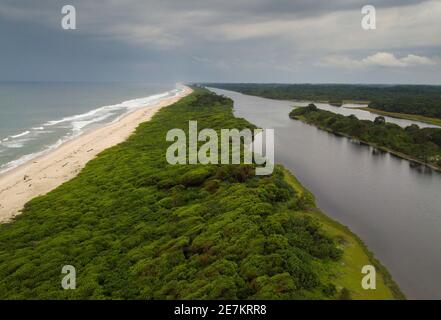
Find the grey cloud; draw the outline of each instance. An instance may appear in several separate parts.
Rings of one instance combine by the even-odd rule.
[[[377,6],[378,28],[375,32],[366,32],[360,28],[361,8],[367,1],[349,0],[281,0],[277,1],[265,0],[107,0],[97,1],[73,0],[67,1],[78,9],[78,30],[70,32],[60,29],[61,7],[67,2],[57,0],[31,1],[2,0],[0,7],[0,34],[7,48],[0,53],[0,66],[3,80],[14,78],[70,79],[81,80],[82,74],[85,79],[138,80],[159,77],[166,79],[209,81],[283,81],[334,82],[359,81],[375,82],[393,79],[395,73],[378,71],[375,75],[366,70],[336,72],[331,68],[322,66],[319,62],[333,56],[345,57],[354,64],[379,52],[386,52],[399,57],[425,57],[430,60],[436,59],[441,47],[441,26],[439,19],[441,12],[439,1],[397,0],[372,0],[368,3]],[[396,81],[441,81],[438,64],[430,71],[413,72],[420,77],[415,80],[410,73],[403,76],[403,71],[396,75]],[[21,65],[18,71],[10,66]],[[425,65],[416,63],[414,69]]]

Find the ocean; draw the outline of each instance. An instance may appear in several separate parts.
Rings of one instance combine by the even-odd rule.
[[[179,90],[175,84],[127,83],[74,83],[68,82],[60,83],[38,82],[0,82],[0,173],[3,173],[42,154],[54,149],[63,143],[80,135],[84,132],[117,120],[122,116],[141,107],[151,104],[159,100],[176,95]]]

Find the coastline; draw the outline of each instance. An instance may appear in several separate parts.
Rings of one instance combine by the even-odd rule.
[[[69,256],[68,261],[73,265],[88,262],[82,274],[90,282],[98,266],[110,274],[127,271],[127,264],[123,263],[116,268],[102,266],[102,261],[117,257],[130,260],[131,270],[152,270],[151,264],[160,265],[160,259],[167,259],[167,253],[159,256],[140,256],[132,253],[148,240],[159,248],[165,245],[156,237],[133,239],[169,224],[190,230],[181,230],[170,240],[168,230],[157,235],[166,237],[168,247],[180,254],[183,246],[196,247],[202,243],[210,245],[212,230],[209,226],[216,225],[219,230],[225,230],[224,224],[219,222],[219,216],[228,221],[231,228],[239,227],[243,229],[225,240],[234,244],[246,234],[250,240],[255,237],[255,233],[248,233],[251,224],[239,222],[242,218],[249,219],[249,214],[255,216],[250,221],[261,221],[262,212],[253,206],[257,203],[270,203],[268,197],[261,200],[251,190],[261,191],[237,177],[214,190],[208,191],[206,181],[216,181],[217,173],[225,174],[225,171],[213,170],[194,186],[194,180],[188,178],[196,176],[198,170],[167,166],[168,174],[156,175],[161,166],[156,160],[164,146],[160,136],[170,128],[179,127],[190,117],[203,120],[206,127],[216,118],[231,126],[248,126],[253,125],[242,118],[235,118],[232,114],[232,106],[228,101],[219,106],[211,103],[213,109],[206,108],[195,114],[193,104],[198,106],[198,100],[187,99],[182,103],[160,111],[151,122],[142,124],[128,142],[123,143],[100,155],[76,178],[69,181],[56,191],[30,202],[25,213],[14,223],[3,225],[4,250],[2,254],[8,262],[7,266],[22,263],[23,268],[32,268],[32,274],[38,274],[43,265],[28,260],[37,255],[43,261],[47,260],[55,268],[66,259],[63,249],[66,241],[65,226],[72,224],[72,231],[68,241],[76,244],[75,251],[83,254]],[[327,237],[336,241],[330,248],[318,243],[317,250],[325,255],[312,254],[314,265],[304,264],[306,274],[313,271],[323,284],[332,283],[333,292],[326,294],[321,286],[305,295],[308,299],[400,299],[404,297],[392,279],[375,262],[365,247],[347,228],[323,214],[315,203],[314,197],[284,166],[276,165],[279,175],[275,174],[268,181],[285,181],[277,191],[293,189],[295,197],[288,196],[279,200],[277,205],[271,205],[275,225],[287,222],[286,217],[291,217],[299,223],[299,228],[289,228],[291,233],[302,234],[304,223],[313,227],[317,221]],[[21,285],[5,291],[3,297],[8,298],[12,295],[47,297],[61,299],[107,298],[115,291],[115,298],[132,299],[137,297],[138,290],[132,290],[134,296],[118,295],[123,291],[113,290],[105,295],[91,291],[83,283],[78,291],[66,291],[55,288],[48,293],[46,283],[51,281],[51,273],[41,271],[44,276],[35,280],[34,291],[29,291]],[[233,220],[230,211],[225,210],[204,220],[192,203],[174,203],[169,193],[164,192],[164,187],[171,190],[170,177],[178,176],[187,177],[176,182],[193,188],[182,188],[181,192],[191,196],[195,194],[195,189],[202,193],[206,192],[200,205],[210,213],[215,196],[218,201],[227,200],[229,205],[240,207],[245,203],[249,208],[236,211]],[[360,265],[374,264],[378,271],[377,291],[363,290],[360,285]],[[103,259],[96,259],[96,245],[105,245],[111,233],[112,243],[118,243],[103,252]],[[123,283],[135,287],[139,284],[147,288],[156,285],[142,275],[135,282]],[[21,273],[7,268],[7,275],[1,283],[10,283]],[[235,201],[231,201],[228,190],[237,192],[237,181],[244,188]],[[181,220],[176,221],[175,215],[163,214],[176,207],[180,207]],[[146,221],[146,209],[152,202],[159,206]],[[132,180],[127,186],[127,193],[119,193],[119,186],[127,180]],[[340,248],[343,255],[341,260],[327,252]],[[162,298],[161,291],[155,287],[150,291],[153,298]],[[187,237],[189,233],[207,238],[194,241]],[[131,251],[121,250],[119,243],[129,244]],[[193,296],[194,289],[188,291],[191,298],[204,299],[204,296]],[[115,214],[106,214],[108,208],[114,209]],[[138,202],[140,193],[148,197]],[[186,298],[177,294],[166,298]],[[235,261],[243,261],[243,256],[236,256]],[[169,270],[162,268],[163,274],[169,274]],[[201,228],[205,229],[201,236],[198,232]],[[159,277],[153,270],[151,277]],[[288,286],[288,290],[296,290],[294,286]],[[220,246],[228,250],[231,245]],[[183,264],[191,259],[181,259]],[[146,258],[154,260],[146,264]],[[262,230],[260,237],[266,237]],[[284,296],[274,296],[276,300]],[[215,114],[210,120],[211,111]],[[157,217],[166,217],[166,221]],[[299,245],[298,250],[305,250]],[[143,150],[154,150],[147,153]],[[267,297],[264,291],[262,297]]]
[[[86,164],[102,151],[126,140],[133,132],[140,123],[150,120],[154,114],[162,108],[174,103],[192,92],[190,88],[185,86],[183,91],[176,96],[164,99],[153,104],[128,113],[116,121],[82,134],[74,139],[64,143],[57,148],[35,158],[15,168],[0,175],[0,223],[6,223],[19,214],[26,202],[39,195],[43,195],[76,176]]]

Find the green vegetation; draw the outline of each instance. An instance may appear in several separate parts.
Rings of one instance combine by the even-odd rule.
[[[253,128],[252,123],[233,117],[231,100],[197,89],[194,93],[175,104],[158,112],[151,121],[141,125],[127,141],[105,151],[88,163],[78,176],[49,193],[29,202],[22,213],[11,222],[0,226],[0,299],[340,299],[390,299],[403,297],[382,268],[378,269],[377,290],[363,290],[360,285],[362,265],[376,262],[346,229],[317,213],[312,195],[301,187],[282,167],[277,165],[272,176],[255,176],[253,165],[169,165],[165,160],[166,149],[172,143],[165,140],[166,132],[174,127],[188,131],[188,120],[198,120],[198,128]],[[60,285],[62,277],[61,270],[63,265],[74,265],[77,271],[77,290],[63,290]]]
[[[359,85],[325,84],[316,85],[308,84],[247,84],[241,83],[233,84],[205,84],[208,86],[241,92],[247,94],[276,99],[285,99],[289,100],[293,99],[313,101],[329,101],[335,104],[339,104],[349,100],[356,101],[369,101],[369,108],[377,109],[388,112],[403,113],[415,115],[420,115],[435,118],[441,118],[441,86],[415,85]]]
[[[309,209],[301,213],[316,220],[327,234],[337,240],[339,246],[343,251],[342,258],[336,262],[331,261],[327,268],[330,276],[334,278],[334,283],[338,288],[342,288],[337,298],[345,300],[349,298],[363,300],[372,299],[390,299],[392,290],[394,298],[404,299],[404,296],[388,272],[372,254],[361,240],[346,227],[322,213],[315,205],[314,196],[300,184],[296,178],[287,170],[283,168],[286,182],[293,188],[299,196],[308,199]],[[360,266],[367,265],[374,265],[381,279],[377,279],[377,286],[374,295],[372,291],[364,290],[359,290],[360,274]]]
[[[441,128],[441,118],[433,118],[420,115],[408,114],[404,113],[392,112],[388,112],[377,109],[375,109],[367,107],[358,107],[352,109],[358,109],[371,112],[372,113],[380,115],[387,116],[395,118],[404,119],[415,121],[418,121],[430,124],[440,126]]]
[[[395,124],[387,123],[382,116],[377,117],[375,121],[359,120],[356,116],[352,115],[347,117],[330,112],[318,109],[313,103],[307,107],[294,109],[290,114],[290,118],[301,120],[325,130],[341,135],[356,139],[360,141],[395,154],[401,157],[417,161],[431,166],[436,169],[441,170],[441,129],[435,128],[426,128],[420,129],[417,125],[413,125],[403,128]]]

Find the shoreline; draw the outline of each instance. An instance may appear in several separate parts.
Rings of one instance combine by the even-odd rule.
[[[82,170],[86,164],[102,151],[126,140],[142,122],[149,121],[155,113],[162,108],[172,104],[191,93],[192,89],[186,86],[183,91],[174,97],[166,98],[151,105],[140,108],[123,116],[116,121],[84,133],[73,139],[65,142],[53,150],[29,160],[15,168],[0,174],[0,223],[6,223],[18,215],[28,201],[38,196],[43,195],[76,176]]]
[[[170,128],[181,127],[191,118],[197,120],[204,119],[206,125],[219,120],[218,127],[253,127],[254,125],[243,118],[235,118],[230,100],[222,99],[219,105],[203,99],[212,108],[193,108],[201,105],[199,98],[187,99],[166,109],[162,109],[152,120],[141,125],[129,140],[100,154],[78,177],[67,182],[59,189],[29,203],[24,214],[14,223],[4,226],[4,239],[14,239],[11,244],[5,243],[3,255],[11,265],[36,256],[51,261],[51,268],[55,268],[67,258],[64,251],[65,225],[73,226],[69,241],[81,244],[74,252],[86,252],[82,256],[74,255],[68,259],[71,265],[87,263],[88,267],[83,277],[92,278],[96,269],[102,266],[102,260],[95,259],[96,252],[89,249],[113,232],[112,242],[117,239],[118,244],[105,249],[104,260],[127,257],[125,250],[121,251],[118,239],[123,239],[124,246],[130,242],[131,250],[148,241],[158,248],[164,244],[159,237],[163,236],[168,242],[167,246],[175,248],[178,241],[184,246],[196,248],[210,239],[210,230],[207,226],[216,225],[215,233],[224,231],[224,225],[218,221],[232,221],[229,210],[221,210],[218,215],[202,217],[199,210],[194,210],[193,202],[177,203],[163,190],[175,188],[169,178],[177,175],[188,178],[176,182],[184,184],[182,198],[192,197],[197,191],[215,193],[219,204],[230,202],[229,191],[237,191],[238,182],[244,188],[246,197],[230,204],[240,209],[242,201],[250,206],[243,212],[238,210],[233,218],[246,219],[235,225],[242,229],[226,238],[228,242],[220,247],[228,251],[228,243],[236,243],[246,234],[250,242],[255,238],[259,239],[255,251],[260,252],[260,243],[266,239],[265,224],[260,225],[262,213],[254,204],[268,203],[269,219],[275,222],[274,228],[285,223],[299,221],[298,227],[287,227],[288,231],[282,230],[280,236],[287,237],[291,234],[310,234],[308,226],[320,233],[319,238],[336,240],[323,248],[318,241],[315,253],[295,243],[289,246],[312,256],[311,264],[298,262],[306,274],[316,275],[317,281],[310,289],[308,282],[299,281],[301,291],[306,289],[304,299],[399,299],[404,297],[391,278],[378,266],[362,244],[347,228],[321,213],[312,194],[300,184],[293,174],[281,165],[276,165],[277,174],[261,182],[286,182],[275,191],[286,191],[287,196],[271,205],[271,198],[256,199],[255,192],[266,191],[243,180],[238,176],[213,190],[208,191],[206,182],[217,180],[219,172],[229,174],[235,171],[210,170],[196,186],[188,173],[196,173],[191,167],[183,171],[177,167],[162,166],[161,155],[164,149],[163,136]],[[181,212],[188,212],[184,226],[190,231],[180,229],[171,239],[168,230],[152,238],[142,239],[144,234],[171,223],[171,230],[175,230],[175,217],[169,214],[166,221],[153,217],[145,224],[145,209],[154,203],[168,211],[178,207]],[[52,282],[50,273],[43,272],[44,276],[33,282],[34,293],[20,283],[13,291],[3,291],[3,297],[46,295],[46,283]],[[360,265],[374,264],[378,271],[377,291],[364,290],[360,285]],[[50,297],[57,298],[109,298],[109,294],[98,296],[102,291],[97,293],[86,290],[79,295],[69,296],[55,289]],[[146,259],[166,259],[168,253],[159,256],[135,257],[131,264],[151,271],[150,265],[162,263],[158,260],[145,264]],[[161,298],[161,289],[151,286],[141,278],[125,284],[137,288],[137,280],[144,287],[151,289],[151,298]],[[212,196],[207,193],[200,200],[201,212],[209,212],[213,202]],[[209,230],[201,235],[209,239],[199,242],[180,236],[197,233],[201,228]],[[140,296],[137,289],[129,296],[117,289],[111,298],[133,299]],[[7,285],[17,277],[17,272],[13,270],[6,275],[3,282]],[[31,274],[39,274],[42,265],[30,263]],[[188,289],[190,296],[173,292],[174,299],[193,297]],[[250,226],[248,220],[254,222],[251,227],[260,232],[256,235],[247,232]],[[288,283],[285,290],[297,291],[295,297],[302,293]],[[128,181],[126,192],[114,187]],[[127,237],[127,229],[136,224],[132,237]],[[151,215],[163,216],[166,211],[154,210]],[[238,265],[244,258],[236,255],[232,260]],[[123,263],[116,271],[125,273],[126,267]],[[113,275],[114,269],[102,267],[104,271]],[[167,171],[160,176],[155,175],[158,169]],[[322,290],[323,286],[333,288],[329,293]],[[279,253],[281,261],[288,260]],[[166,270],[162,270],[164,276],[170,273]],[[47,230],[53,230],[48,238]],[[245,179],[254,179],[252,174]],[[267,258],[273,259],[270,251]],[[175,252],[182,252],[179,246]],[[105,214],[111,209],[113,214]],[[31,229],[31,239],[27,235]],[[274,299],[284,299],[275,295]],[[158,277],[154,270],[152,276]],[[205,299],[201,296],[195,299]]]
[[[390,149],[386,147],[376,145],[376,144],[359,139],[351,136],[347,134],[332,130],[322,126],[313,124],[308,122],[304,119],[300,117],[290,119],[301,121],[306,124],[313,126],[321,130],[331,133],[335,135],[359,142],[361,144],[369,146],[388,153],[401,159],[409,161],[409,163],[413,163],[418,165],[425,166],[437,172],[441,172],[441,167],[423,161],[412,157],[412,156]]]
[[[304,194],[312,200],[312,207],[306,215],[316,218],[327,232],[338,238],[346,240],[341,243],[344,248],[343,264],[338,267],[341,268],[342,274],[337,278],[337,282],[345,283],[347,285],[357,283],[353,278],[354,274],[358,275],[358,264],[353,261],[361,262],[354,258],[356,255],[360,261],[359,253],[362,252],[369,264],[374,265],[378,273],[381,277],[381,282],[388,288],[395,299],[400,300],[406,300],[406,296],[401,290],[398,284],[394,279],[386,267],[377,259],[373,253],[359,236],[353,232],[349,227],[343,224],[326,213],[320,208],[317,205],[315,197],[311,192],[302,185],[300,181],[296,178],[295,173],[284,167],[283,168],[286,182],[293,187],[296,191]],[[369,295],[365,296],[354,296],[355,300],[359,299],[363,300],[371,298]],[[353,274],[349,270],[345,270],[345,268],[357,269]],[[361,290],[357,294],[368,292]],[[358,287],[354,287],[353,290],[357,292]]]
[[[413,121],[417,121],[422,122],[426,124],[433,125],[440,127],[441,127],[441,119],[430,117],[420,115],[416,115],[404,113],[392,112],[385,111],[378,109],[367,107],[345,107],[349,109],[354,109],[366,111],[381,116],[387,116],[392,118],[408,120]]]

